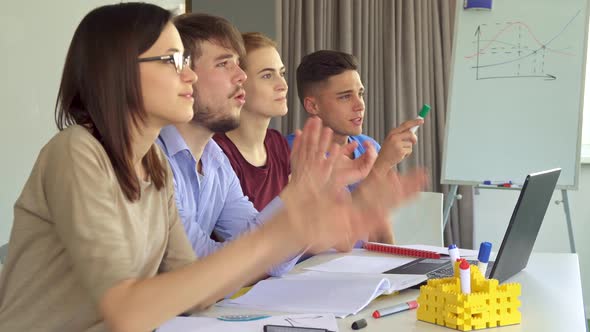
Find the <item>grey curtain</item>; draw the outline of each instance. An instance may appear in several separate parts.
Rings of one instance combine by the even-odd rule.
[[[296,69],[302,56],[320,49],[334,49],[354,54],[360,61],[359,73],[366,89],[366,116],[362,131],[378,140],[382,141],[390,129],[409,119],[415,118],[423,103],[431,104],[432,109],[424,125],[417,133],[419,140],[412,155],[399,165],[399,170],[403,171],[416,166],[426,167],[430,173],[430,191],[446,193],[449,188],[440,182],[451,55],[455,0],[277,0],[277,37],[283,60],[287,68],[289,113],[285,117],[273,120],[272,126],[287,134],[303,126],[306,115],[297,98],[295,75]],[[445,243],[454,242],[466,248],[473,248],[473,198],[472,187],[460,187],[458,192],[464,197],[454,205],[448,226],[445,231]]]

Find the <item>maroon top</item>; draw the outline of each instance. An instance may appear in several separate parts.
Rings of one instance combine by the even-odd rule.
[[[287,141],[277,130],[267,128],[267,132],[264,143],[267,154],[267,160],[266,165],[259,167],[253,166],[245,159],[232,141],[223,133],[218,133],[213,136],[214,139],[224,152],[228,158],[239,179],[244,195],[248,196],[250,200],[257,210],[261,210],[273,199],[277,196],[288,183],[288,178],[291,172],[290,165],[290,150]]]

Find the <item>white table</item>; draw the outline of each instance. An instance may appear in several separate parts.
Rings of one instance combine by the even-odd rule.
[[[518,325],[487,329],[479,331],[499,331],[506,332],[523,331],[532,332],[549,331],[553,332],[557,331],[580,332],[586,331],[578,256],[573,254],[533,253],[529,261],[527,268],[506,282],[520,282],[522,287],[521,304],[522,322]],[[416,299],[419,293],[418,289],[409,289],[394,295],[379,298],[373,302],[366,308],[356,315],[338,320],[339,331],[352,331],[351,323],[364,317],[369,325],[361,331],[453,331],[447,328],[416,320],[416,310],[403,312],[379,319],[374,319],[371,315],[374,310],[410,300]],[[234,314],[260,312],[253,310],[218,307],[215,306],[201,313],[202,316],[216,317],[225,314]],[[296,273],[304,267],[312,266],[344,255],[334,253],[314,257],[298,265],[291,273]],[[366,252],[367,256],[384,255],[379,253]],[[274,312],[265,312],[272,314],[279,314]]]

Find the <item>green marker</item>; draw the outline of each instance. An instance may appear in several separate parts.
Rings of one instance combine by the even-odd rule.
[[[424,119],[429,112],[431,108],[428,104],[424,104],[417,118],[420,119]],[[414,133],[415,134],[419,126],[415,126],[410,129],[412,133]]]

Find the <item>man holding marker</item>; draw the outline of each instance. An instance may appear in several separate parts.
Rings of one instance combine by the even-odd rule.
[[[407,121],[390,131],[381,146],[372,138],[362,134],[362,125],[365,113],[364,93],[365,89],[360,79],[357,60],[353,55],[333,50],[320,50],[305,56],[299,64],[296,75],[299,98],[309,116],[316,116],[322,119],[323,123],[334,131],[333,142],[341,145],[351,142],[355,142],[359,145],[349,157],[353,159],[362,155],[366,150],[366,144],[373,144],[379,153],[378,158],[372,169],[380,171],[387,171],[411,154],[413,145],[418,141],[413,129],[424,122],[423,117]],[[286,137],[291,147],[294,138],[292,134]]]

